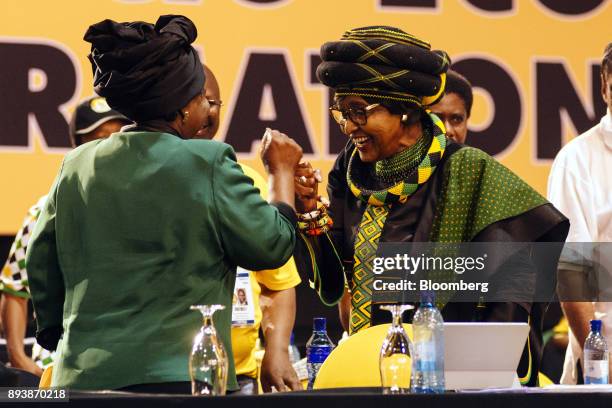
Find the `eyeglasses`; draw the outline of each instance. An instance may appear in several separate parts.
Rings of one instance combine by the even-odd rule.
[[[379,103],[375,103],[364,107],[357,107],[345,109],[339,109],[335,106],[331,106],[329,109],[332,116],[339,125],[344,126],[346,125],[347,120],[351,120],[354,123],[359,126],[364,126],[367,122],[367,118],[371,111],[381,105]]]
[[[208,102],[211,107],[219,106],[217,107],[221,108],[223,106],[223,102],[220,100],[212,99],[208,99]]]

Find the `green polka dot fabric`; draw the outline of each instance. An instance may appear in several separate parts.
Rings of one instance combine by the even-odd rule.
[[[481,150],[470,147],[464,147],[450,156],[444,170],[444,184],[434,220],[430,238],[430,242],[451,243],[470,242],[480,232],[490,225],[502,220],[517,216],[541,205],[546,204],[547,200],[511,171]],[[454,282],[458,276],[451,271],[442,271],[430,270],[429,278],[437,282]],[[457,256],[456,251],[452,245],[438,247],[434,255],[442,257]],[[436,292],[437,305],[441,309],[452,298],[453,292]]]
[[[430,240],[434,242],[469,242],[486,227],[496,222],[516,216],[547,203],[547,200],[511,171],[481,150],[465,146],[450,157],[444,169],[445,182],[434,219]]]

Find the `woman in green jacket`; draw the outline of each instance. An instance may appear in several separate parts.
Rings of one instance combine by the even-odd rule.
[[[215,324],[228,352],[232,356],[230,337],[231,299],[237,264],[251,271],[282,266],[292,254],[295,238],[293,174],[302,152],[295,142],[277,131],[267,131],[261,155],[270,177],[272,206],[265,202],[238,165],[232,148],[221,142],[191,139],[207,127],[209,104],[204,95],[205,74],[196,52],[190,45],[198,35],[192,21],[182,16],[161,16],[155,25],[141,22],[122,23],[106,20],[89,27],[84,39],[92,44],[91,56],[96,93],[107,98],[109,105],[136,123],[104,140],[88,143],[67,154],[41,214],[28,249],[27,263],[41,346],[59,351],[51,385],[76,389],[123,389],[189,393],[188,358],[193,337],[201,325],[200,315],[188,310],[192,304],[221,304],[227,307],[215,316]],[[229,363],[228,390],[236,389],[233,361]]]

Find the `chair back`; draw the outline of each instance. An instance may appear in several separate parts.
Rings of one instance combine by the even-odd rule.
[[[349,337],[338,345],[327,358],[319,370],[314,385],[314,389],[351,387],[381,387],[381,382],[379,365],[380,351],[384,340],[391,325],[384,324],[371,327],[361,331]],[[403,325],[408,335],[412,340],[412,326],[408,324]]]
[[[51,387],[51,382],[53,367],[53,365],[49,365],[49,366],[45,368],[39,382],[38,387],[41,389],[47,389]]]

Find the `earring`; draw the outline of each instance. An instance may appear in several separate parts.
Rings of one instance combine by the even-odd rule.
[[[405,122],[404,123],[408,121],[408,116],[407,114],[403,114],[401,118],[401,122]]]
[[[182,122],[184,123],[188,120],[189,116],[189,111],[185,111],[184,113],[183,111],[183,115]]]

